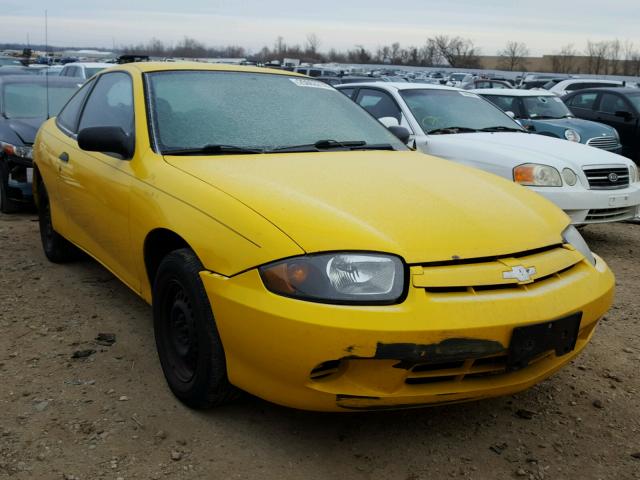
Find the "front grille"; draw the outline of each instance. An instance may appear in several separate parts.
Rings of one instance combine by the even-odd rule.
[[[591,138],[586,142],[587,145],[598,148],[608,150],[612,150],[620,147],[620,145],[615,137],[606,135],[608,136],[603,136]]]
[[[636,207],[623,207],[621,208],[597,209],[591,209],[586,217],[586,221],[593,222],[603,222],[618,221],[633,218],[635,214]]]
[[[419,364],[410,369],[405,379],[405,383],[411,385],[420,385],[434,383],[454,381],[461,381],[465,379],[480,378],[503,374],[507,372],[507,354],[500,354],[500,355],[475,359],[468,359],[460,362],[432,363]],[[529,362],[529,366],[554,354],[552,350],[540,355]]]
[[[611,166],[609,167],[586,167],[583,169],[589,183],[590,189],[619,189],[629,187],[629,169],[625,166]]]
[[[453,294],[472,295],[507,293],[527,290],[557,280],[578,266],[582,258],[579,254],[560,245],[555,245],[544,248],[496,257],[463,259],[443,262],[435,262],[412,267],[412,282],[414,287],[422,288],[430,295],[449,295]],[[519,268],[528,271],[524,278],[514,277]]]

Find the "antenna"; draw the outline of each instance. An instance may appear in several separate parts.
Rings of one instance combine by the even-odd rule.
[[[49,119],[50,115],[49,90],[49,68],[45,73],[45,79],[46,101],[46,118]],[[50,67],[50,60],[48,50],[48,13],[45,9],[45,55],[47,62],[48,67]]]

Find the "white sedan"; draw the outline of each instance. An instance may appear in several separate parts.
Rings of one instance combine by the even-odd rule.
[[[640,203],[640,186],[637,167],[627,158],[599,149],[558,139],[528,133],[522,127],[493,104],[473,93],[454,88],[425,84],[385,83],[352,84],[336,87],[388,127],[401,126],[409,130],[408,144],[426,153],[485,170],[524,185],[541,194],[564,210],[576,225],[627,220],[638,216]]]

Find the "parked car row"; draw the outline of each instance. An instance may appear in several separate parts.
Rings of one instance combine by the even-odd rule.
[[[598,220],[585,198],[603,200],[607,209],[637,202],[638,180],[630,161],[600,149],[530,134],[501,110],[474,93],[449,87],[387,82],[338,86],[341,92],[321,82],[292,72],[235,66],[177,63],[140,63],[113,67],[92,76],[57,115],[42,124],[33,147],[35,191],[43,250],[52,263],[71,262],[80,250],[96,259],[152,306],[156,344],[167,384],[176,397],[192,408],[207,408],[234,400],[240,389],[289,407],[328,411],[383,410],[452,403],[514,393],[542,381],[578,355],[592,338],[596,325],[611,305],[615,280],[604,260],[592,252],[568,217],[544,197],[562,204],[571,193],[578,213],[563,205],[576,223]],[[597,189],[601,178],[592,166],[627,168],[624,190]],[[510,180],[467,166],[480,158],[487,163],[475,164]]]
[[[444,86],[409,84],[377,83],[373,84],[355,84],[336,87],[386,126],[399,126],[408,129],[407,143],[426,153],[487,171],[524,185],[542,195],[563,209],[576,225],[632,219],[637,216],[640,203],[640,186],[637,167],[628,159],[603,150],[540,135],[532,135],[520,124],[477,94]],[[561,100],[551,94],[548,101],[542,97],[534,97],[534,102],[527,102],[528,108],[548,112],[544,117],[555,117],[559,111],[568,113]],[[588,124],[582,128],[606,132],[604,138],[615,141],[614,150],[620,148],[617,138],[606,126]],[[531,97],[511,96],[519,101]],[[494,90],[502,93],[516,90]]]

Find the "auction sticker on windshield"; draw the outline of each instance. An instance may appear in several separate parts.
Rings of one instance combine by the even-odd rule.
[[[290,80],[295,84],[301,87],[320,88],[330,90],[335,90],[328,85],[324,83],[319,81],[301,78],[291,78]]]

